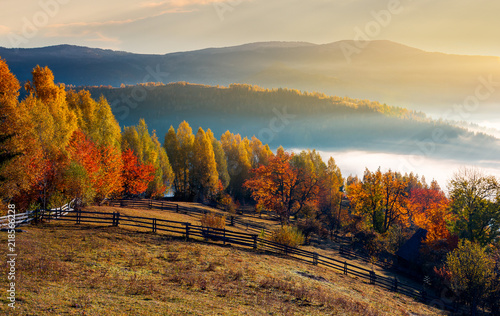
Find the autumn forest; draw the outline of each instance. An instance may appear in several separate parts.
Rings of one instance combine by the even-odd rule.
[[[193,129],[186,121],[170,127],[165,135],[157,135],[155,130],[150,131],[144,118],[134,126],[120,127],[105,97],[93,98],[90,91],[68,89],[62,84],[54,84],[54,76],[50,68],[37,66],[32,72],[32,79],[25,84],[26,96],[19,100],[22,87],[5,62],[0,59],[0,92],[1,114],[0,142],[2,203],[15,203],[20,210],[44,209],[57,207],[77,197],[84,205],[99,203],[106,199],[139,197],[157,199],[168,197],[176,200],[197,202],[218,207],[233,213],[241,206],[251,206],[257,214],[264,211],[274,213],[283,227],[294,226],[306,237],[312,234],[327,236],[335,231],[353,235],[373,257],[383,252],[394,253],[419,227],[426,230],[421,269],[438,280],[445,280],[475,307],[480,303],[488,304],[492,310],[498,310],[500,287],[493,279],[495,262],[500,262],[500,184],[496,178],[472,169],[459,170],[444,191],[438,184],[412,173],[406,174],[390,170],[365,170],[363,177],[343,175],[333,157],[325,162],[314,148],[295,153],[280,147],[274,152],[255,136],[249,138],[227,131],[218,137],[209,129]],[[461,283],[468,273],[463,265],[480,264],[483,268],[481,276],[474,278],[474,286]],[[475,253],[465,264],[461,253]]]

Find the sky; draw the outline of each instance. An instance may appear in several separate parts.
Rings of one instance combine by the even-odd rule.
[[[26,48],[65,44],[114,49],[138,53],[162,54],[172,52],[193,50],[211,47],[227,47],[251,42],[272,41],[300,41],[322,44],[341,40],[370,39],[386,39],[429,51],[474,55],[487,55],[500,56],[500,42],[498,38],[500,1],[488,0],[277,0],[109,0],[89,0],[85,1],[67,0],[1,0],[0,5],[0,46]]]

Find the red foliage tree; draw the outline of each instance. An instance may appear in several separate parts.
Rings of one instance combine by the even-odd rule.
[[[409,202],[409,208],[411,209],[413,219],[416,225],[425,229],[428,231],[426,239],[427,242],[433,242],[439,240],[451,238],[447,223],[454,219],[449,210],[449,202],[444,193],[440,188],[434,185],[430,188],[418,188],[411,191]]]
[[[137,195],[145,192],[148,187],[149,182],[154,179],[155,168],[151,165],[141,164],[138,159],[134,154],[132,150],[129,149],[122,153],[123,167],[123,193],[126,195]]]
[[[252,170],[253,177],[244,183],[244,187],[252,192],[252,196],[257,202],[259,206],[275,212],[280,216],[281,223],[285,224],[289,223],[290,216],[295,215],[308,203],[316,203],[315,198],[315,183],[309,183],[302,177],[306,172],[299,167],[291,165],[293,155],[285,151],[280,147],[275,156],[270,157],[267,165],[262,165],[257,168]]]
[[[99,174],[101,158],[100,152],[93,142],[80,130],[78,130],[73,133],[72,137],[68,146],[68,150],[71,156],[71,159],[80,164],[84,167],[88,174],[92,182],[93,186],[97,186],[97,183],[99,179]]]

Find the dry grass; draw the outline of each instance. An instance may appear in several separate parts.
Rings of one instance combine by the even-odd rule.
[[[194,225],[202,225],[202,221],[203,214],[197,213],[178,213],[168,210],[159,211],[161,210],[137,209],[116,207],[100,206],[102,207],[92,206],[85,209],[89,211],[106,212],[119,212],[122,214],[133,216],[153,217],[166,220],[185,222],[189,222]],[[379,275],[392,278],[395,277],[406,284],[412,285],[416,287],[420,287],[414,280],[398,275],[374,265],[368,263],[359,259],[349,258],[339,255],[338,250],[331,249],[328,245],[322,245],[318,247],[313,246],[301,246],[301,249],[313,252],[317,252],[320,255],[336,259],[342,261],[346,261],[351,264],[363,267],[370,270],[374,270]],[[271,232],[280,228],[279,223],[268,218],[259,218],[255,216],[245,216],[240,217],[246,220],[266,226],[268,229],[267,235],[269,236]],[[209,214],[217,214],[223,216],[229,216],[231,215],[221,210],[216,209],[197,203],[179,202],[179,205],[200,210],[209,212]],[[253,231],[247,231],[245,227],[240,225],[230,226],[226,225],[226,229],[238,232],[249,233],[260,233]],[[131,229],[147,232],[152,231],[149,229],[143,229],[135,227]]]
[[[105,212],[111,213],[118,212],[121,214],[132,216],[137,216],[148,217],[167,220],[183,222],[189,222],[194,225],[202,225],[201,219],[202,221],[203,213],[177,213],[171,210],[139,209],[104,206],[91,206],[85,208],[86,211]],[[179,202],[179,205],[198,209],[200,211],[206,211],[209,213],[229,218],[231,215],[220,210],[196,203]],[[240,219],[265,226],[267,230],[271,231],[271,230],[280,226],[279,223],[270,219],[262,219],[254,217],[243,216],[239,215]],[[246,226],[237,223],[235,226],[230,226],[226,225],[226,228],[234,231],[248,233],[260,233],[260,230],[252,230],[248,231]]]
[[[436,311],[409,298],[389,292],[324,268],[316,267],[292,260],[238,249],[200,243],[190,243],[155,234],[137,232],[111,227],[81,226],[53,223],[42,226],[29,226],[16,236],[18,258],[16,287],[17,295],[16,310],[13,314],[7,306],[6,295],[0,296],[0,314],[33,315],[52,315],[57,314],[80,315],[408,315],[412,314],[435,315]],[[4,232],[0,236],[0,257],[5,258],[7,236]],[[6,269],[1,269],[0,282],[5,290],[7,284]]]

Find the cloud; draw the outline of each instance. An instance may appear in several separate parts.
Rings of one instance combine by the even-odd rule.
[[[199,5],[210,5],[210,4],[226,2],[231,3],[236,1],[233,0],[166,0],[168,1],[152,2],[148,2],[141,5],[143,7],[151,8],[162,7],[178,7],[176,8],[183,7],[187,7]],[[241,2],[244,0],[240,0],[237,2]]]
[[[104,35],[100,32],[95,32],[94,34],[98,37],[93,38],[89,38],[88,41],[96,42],[100,42],[111,43],[120,44],[121,42],[118,38],[114,38],[108,37]]]
[[[0,25],[0,34],[3,35],[9,34],[11,31],[12,30],[8,27],[3,25]]]
[[[156,14],[139,17],[120,20],[111,20],[95,22],[77,22],[54,24],[47,26],[46,30],[45,37],[82,37],[86,36],[90,33],[99,34],[103,37],[102,32],[106,29],[113,27],[119,27],[146,20],[166,14],[170,12],[163,12],[163,11]]]
[[[165,15],[170,13],[174,13],[191,12],[188,10],[184,10],[180,8],[173,8],[167,9],[158,12],[137,17],[119,20],[110,20],[94,22],[76,22],[66,23],[54,24],[47,26],[47,28],[54,29],[79,28],[100,28],[110,26],[120,26],[134,23],[154,18]]]
[[[121,43],[119,37],[110,36],[109,33],[118,34],[128,26],[138,23],[150,23],[147,21],[170,14],[183,13],[198,11],[198,6],[203,6],[215,3],[235,0],[170,0],[168,1],[150,2],[142,3],[139,10],[133,10],[126,13],[124,12],[112,18],[109,16],[100,21],[93,21],[83,20],[75,22],[51,24],[44,28],[43,36],[47,38],[82,38],[88,41],[114,43]],[[129,16],[123,16],[124,13]]]

